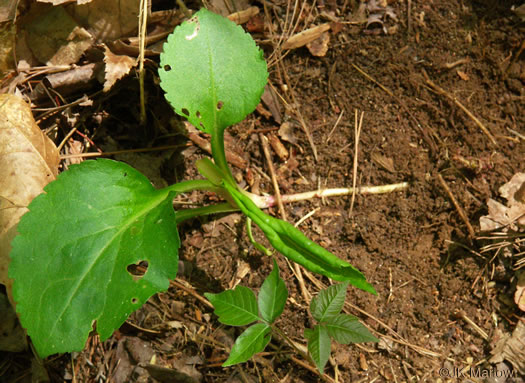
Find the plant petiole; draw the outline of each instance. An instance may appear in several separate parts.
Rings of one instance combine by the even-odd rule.
[[[239,211],[239,208],[231,206],[228,202],[219,204],[195,208],[178,210],[176,213],[176,221],[177,225],[186,220],[201,216],[211,215],[212,214],[229,213]]]

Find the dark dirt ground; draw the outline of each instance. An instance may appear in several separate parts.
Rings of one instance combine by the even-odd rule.
[[[305,47],[290,51],[278,65],[270,66],[270,82],[288,103],[281,100],[282,118],[292,126],[297,145],[282,141],[295,157],[285,164],[274,155],[275,167],[288,166],[279,179],[283,193],[352,186],[355,149],[354,113],[364,114],[358,149],[357,186],[410,182],[407,190],[377,195],[357,195],[352,209],[350,196],[319,199],[286,205],[287,218],[293,224],[315,208],[315,213],[299,226],[304,233],[361,270],[378,291],[377,296],[349,288],[346,309],[361,319],[381,340],[380,344],[334,345],[326,373],[330,382],[407,382],[468,381],[439,376],[440,368],[483,368],[512,369],[511,363],[487,364],[500,334],[511,333],[524,316],[514,303],[515,273],[509,260],[490,252],[478,253],[486,241],[479,239],[479,218],[487,213],[487,198],[498,198],[498,189],[516,173],[524,170],[525,146],[524,140],[525,54],[519,50],[524,41],[524,24],[509,10],[516,1],[391,1],[397,20],[388,20],[389,35],[354,23],[339,24],[325,57],[313,57]],[[187,222],[181,227],[183,272],[169,291],[152,297],[112,338],[102,344],[93,336],[82,353],[48,358],[45,363],[52,381],[98,382],[153,381],[149,374],[162,382],[177,381],[169,370],[136,368],[153,361],[160,367],[196,369],[202,382],[318,382],[321,378],[300,364],[309,363],[276,341],[253,361],[231,368],[220,368],[238,330],[220,325],[209,307],[196,297],[208,291],[217,292],[240,284],[257,289],[271,270],[271,259],[256,251],[246,238],[243,219],[237,214],[212,220]],[[183,152],[164,151],[118,158],[130,162],[160,184],[195,176],[194,161],[206,154],[183,137],[180,119],[169,112],[159,89],[149,92],[150,115],[155,115],[164,130],[144,131],[137,127],[137,114],[129,112],[138,102],[136,79],[124,80],[107,98],[96,100],[91,115],[108,113],[115,118],[103,120],[92,140],[106,151],[173,144],[187,145]],[[260,178],[260,191],[273,194],[272,183],[264,176],[269,173],[257,133],[279,129],[279,122],[259,110],[230,131],[235,151],[246,160],[252,173]],[[296,278],[282,256],[277,260],[291,297],[278,324],[294,340],[304,345],[303,329],[313,323]],[[432,89],[427,78],[458,99],[495,136],[497,146],[455,102]],[[312,15],[333,11],[341,22],[351,20],[349,13],[339,14],[343,1],[329,0],[315,4]],[[26,354],[13,354],[6,357],[14,377],[28,374]],[[314,296],[329,280],[316,276],[304,278],[307,291]],[[441,176],[477,234],[473,238],[440,180]],[[273,23],[285,19],[286,3],[269,9]],[[318,155],[317,162],[299,120],[300,113],[312,135]],[[94,118],[86,118],[84,134],[93,134]],[[524,377],[505,380],[474,379],[470,381],[519,382]],[[201,195],[191,194],[184,201],[202,201]],[[272,52],[272,45],[262,42],[267,58]],[[469,319],[485,332],[487,339],[469,323]],[[247,172],[233,168],[245,182]],[[215,201],[215,195],[205,195],[205,200]],[[265,36],[255,33],[253,37],[264,40]]]

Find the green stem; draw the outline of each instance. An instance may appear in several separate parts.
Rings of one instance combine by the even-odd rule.
[[[227,180],[234,185],[238,185],[235,180],[228,165],[226,158],[224,144],[224,129],[216,129],[211,136],[211,141],[212,155],[216,165],[222,170]]]
[[[198,208],[186,209],[180,210],[176,212],[176,221],[177,225],[186,220],[205,215],[224,213],[234,212],[240,210],[237,208],[232,206],[228,203],[223,203],[219,204],[206,206]]]
[[[179,183],[174,184],[167,187],[164,190],[177,192],[177,194],[191,191],[196,190],[204,190],[215,191],[219,188],[211,182],[207,180],[189,180],[187,181],[183,181]]]

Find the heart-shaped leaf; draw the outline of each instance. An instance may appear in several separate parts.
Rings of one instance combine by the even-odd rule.
[[[217,129],[222,130],[244,119],[246,115],[252,112],[258,104],[266,83],[268,74],[262,51],[256,45],[250,35],[246,34],[242,28],[229,20],[205,9],[201,9],[189,20],[177,27],[169,37],[162,54],[159,72],[162,87],[166,93],[166,97],[177,114],[187,118],[194,126],[210,134],[214,134]]]
[[[179,240],[172,203],[173,193],[166,190],[156,190],[144,175],[127,165],[110,160],[84,161],[59,175],[57,180],[44,187],[45,193],[35,198],[29,206],[29,212],[22,217],[18,226],[19,235],[13,240],[9,276],[15,280],[13,292],[22,326],[26,328],[40,357],[55,353],[82,350],[95,321],[97,330],[103,341],[153,294],[168,288],[170,279],[174,279],[177,273]],[[147,269],[144,275],[137,275],[132,270],[140,261]]]

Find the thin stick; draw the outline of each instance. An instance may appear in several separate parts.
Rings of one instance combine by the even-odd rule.
[[[70,131],[64,138],[57,148],[58,152],[60,152],[67,142],[72,135],[77,131],[77,127],[72,128]]]
[[[281,199],[283,203],[290,203],[317,198],[322,198],[339,196],[350,195],[355,191],[357,193],[362,195],[367,194],[384,194],[404,190],[408,188],[409,184],[408,182],[403,182],[394,184],[378,186],[361,186],[357,188],[344,188],[322,189],[314,191],[300,193],[287,195],[281,195]],[[266,208],[276,206],[276,201],[274,196],[264,196],[252,195],[250,196],[259,208]]]
[[[170,281],[170,285],[172,285],[177,288],[185,291],[196,298],[198,300],[206,306],[213,309],[214,308],[212,304],[204,297],[194,290],[194,288],[187,282],[179,279],[175,279]]]
[[[460,310],[458,310],[455,314],[462,319],[468,324],[485,340],[489,340],[489,335],[473,321],[468,317],[464,311]]]
[[[140,121],[141,125],[144,125],[146,121],[145,99],[144,82],[144,77],[145,73],[144,68],[144,57],[146,36],[146,32],[148,12],[148,0],[140,0],[139,27],[139,78],[140,100]]]
[[[344,113],[344,109],[343,109],[337,119],[333,127],[329,133],[325,143],[326,143],[327,145],[330,140],[332,135],[339,123]]]
[[[309,129],[306,124],[302,115],[295,96],[295,90],[291,87],[290,83],[284,64],[280,60],[278,67],[283,76],[288,88],[292,103],[295,107],[294,110],[297,118],[300,123],[303,130],[306,135],[314,156],[315,161],[318,161],[318,156],[316,146],[314,142],[313,137]]]
[[[183,147],[192,146],[187,144],[180,144],[178,145],[160,146],[158,147],[150,148],[132,149],[116,151],[108,152],[94,152],[62,155],[60,157],[61,160],[75,158],[105,157],[110,156],[131,153],[148,152],[175,149]]]
[[[268,139],[263,134],[259,134],[259,136],[263,150],[267,163],[275,194],[275,199],[281,216],[283,220],[287,220],[286,214],[281,197],[281,195],[277,179],[274,168],[273,163],[269,149]]]
[[[263,134],[259,134],[259,136],[263,150],[268,166],[275,194],[275,199],[280,212],[280,215],[285,222],[287,219],[282,200],[278,183],[270,153],[269,148],[268,140]],[[311,296],[306,288],[300,266],[296,262],[293,265],[294,274],[296,275],[304,300],[308,302]]]
[[[489,139],[494,146],[498,146],[498,144],[494,137],[481,121],[468,110],[455,96],[449,93],[429,79],[426,74],[426,82],[432,89],[436,93],[444,96],[448,98],[453,101],[456,105],[466,113],[482,131]]]
[[[355,113],[355,148],[354,152],[353,171],[353,175],[352,186],[353,190],[352,194],[350,207],[349,216],[352,216],[353,208],[355,200],[356,192],[357,177],[358,161],[358,153],[359,143],[364,113],[363,111],[358,124],[358,112],[356,108]]]
[[[469,233],[470,238],[474,238],[475,236],[475,232],[471,224],[470,223],[466,214],[459,204],[458,202],[452,193],[448,185],[441,175],[442,174],[438,173],[438,179],[448,195],[455,207],[458,212],[458,213],[465,224]]]

